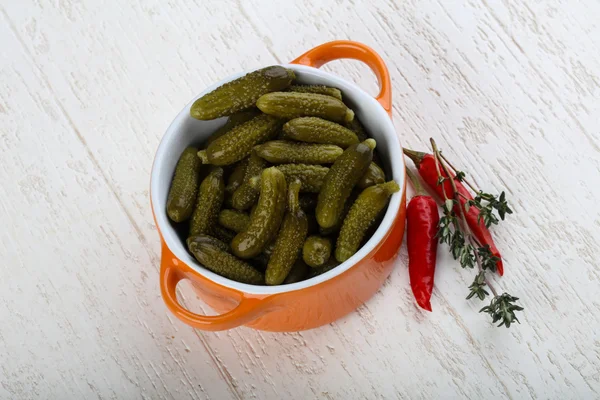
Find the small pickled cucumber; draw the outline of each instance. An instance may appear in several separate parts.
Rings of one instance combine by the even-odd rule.
[[[262,112],[282,118],[291,119],[301,117],[315,116],[336,122],[350,122],[354,117],[354,112],[347,107],[342,101],[333,97],[321,94],[289,92],[274,92],[263,95],[256,101],[256,105]]]
[[[243,183],[248,163],[248,158],[245,158],[237,163],[234,168],[229,177],[226,187],[225,186],[226,193],[231,194],[235,192]]]
[[[282,283],[289,273],[298,257],[301,248],[307,234],[308,225],[306,215],[299,205],[298,197],[301,185],[300,180],[295,180],[289,184],[288,205],[288,211],[285,216],[277,237],[272,254],[269,260],[265,274],[265,282],[269,285],[277,285]]]
[[[196,204],[192,217],[190,225],[190,235],[205,234],[211,234],[213,228],[216,224],[220,210],[222,206],[224,198],[224,186],[223,169],[219,167],[214,167],[208,175],[202,182],[198,194]]]
[[[260,175],[263,169],[266,165],[266,161],[261,157],[257,155],[255,151],[252,151],[249,158],[248,165],[245,172],[243,182],[239,188],[233,193],[232,202],[233,207],[239,210],[245,210],[249,208],[254,204],[255,204],[260,191],[251,184],[250,179]]]
[[[304,243],[302,251],[303,260],[312,268],[319,267],[325,264],[329,259],[331,254],[332,246],[331,240],[318,236],[309,236]]]
[[[224,250],[222,246],[217,245],[210,240],[199,240],[197,235],[188,239],[188,249],[201,264],[209,270],[222,276],[239,282],[244,283],[259,285],[264,283],[264,276],[258,271],[250,265]]]
[[[196,156],[197,148],[192,147],[188,147],[182,153],[177,164],[169,192],[167,202],[167,214],[172,221],[177,222],[181,222],[187,220],[192,214],[196,199],[200,176],[200,171],[202,164]]]
[[[292,92],[313,93],[331,96],[336,98],[342,101],[342,94],[339,89],[322,85],[291,85],[288,90]]]
[[[274,239],[278,232],[286,207],[286,183],[285,178],[282,172],[275,168],[271,167],[263,170],[261,177],[261,186],[259,198],[256,207],[250,215],[250,220],[246,229],[236,235],[231,244],[234,254],[241,258],[251,258],[256,256],[262,252],[265,247]]]
[[[288,87],[296,77],[293,71],[279,66],[271,66],[253,72],[225,84],[196,100],[191,107],[190,111],[190,115],[194,118],[201,120],[209,120],[233,114],[248,108],[254,106],[258,98],[267,93],[282,90]]]
[[[278,140],[273,140],[257,146],[254,148],[259,156],[274,164],[300,163],[309,164],[328,164],[332,163],[343,153],[343,149],[338,146],[333,145],[321,144],[299,143],[290,141]]]
[[[225,209],[219,213],[218,220],[219,224],[224,227],[228,229],[238,233],[244,231],[247,227],[250,219],[249,215],[243,212],[235,210]]]
[[[338,266],[339,264],[335,259],[334,257],[331,257],[325,264],[319,267],[310,269],[307,279],[309,279],[318,276],[327,272]]]
[[[290,284],[302,281],[306,278],[309,270],[309,268],[306,264],[302,259],[298,258],[287,276],[283,282],[283,284]]]
[[[364,189],[373,185],[380,184],[385,182],[385,173],[375,162],[371,162],[367,170],[357,183],[357,187],[360,189]]]
[[[215,246],[224,251],[229,252],[229,245],[215,237],[203,234],[199,234],[195,235],[189,237],[186,242],[187,242],[188,250],[193,251],[190,249],[202,243],[208,243]]]
[[[253,107],[252,109],[241,111],[230,116],[222,127],[218,128],[205,142],[205,147],[206,147],[215,140],[223,135],[228,132],[235,127],[240,125],[250,120],[260,114],[259,110]]]
[[[212,232],[214,237],[225,243],[230,243],[236,235],[236,232],[230,230],[218,224],[213,227],[213,231]]]
[[[343,262],[356,253],[365,234],[371,225],[374,223],[381,212],[386,206],[393,193],[398,192],[400,188],[395,181],[391,181],[384,183],[369,187],[361,192],[358,198],[351,208],[343,223],[336,245],[335,256],[338,262]]]
[[[357,135],[351,130],[334,122],[315,117],[305,117],[293,119],[284,124],[283,129],[285,138],[304,142],[328,144],[336,145],[345,148],[353,144],[359,143]]]
[[[231,130],[211,143],[206,150],[198,152],[198,157],[206,164],[212,164],[222,166],[232,164],[250,155],[252,148],[256,145],[276,137],[283,123],[280,119],[265,114],[261,114],[251,120],[236,127]]]
[[[309,193],[304,193],[306,194],[301,194],[299,198],[300,207],[308,214],[309,213],[313,213],[316,208],[318,200],[318,198],[315,194]]]
[[[367,139],[368,137],[366,130],[360,121],[356,116],[353,120],[346,124],[347,127],[353,131],[361,142]]]
[[[283,164],[276,167],[286,176],[286,181],[290,182],[296,179],[300,180],[302,185],[300,191],[305,192],[318,193],[321,189],[325,177],[329,170],[329,168],[318,165],[298,164]]]
[[[356,190],[353,190],[348,198],[344,204],[343,212],[341,213],[337,223],[333,226],[327,228],[319,227],[319,233],[324,236],[335,236],[340,231],[343,221],[348,213],[351,207],[356,200],[360,192]]]
[[[345,203],[355,185],[365,172],[371,162],[373,153],[376,143],[372,138],[365,141],[351,146],[335,161],[325,178],[325,181],[319,194],[316,212],[317,221],[322,228],[330,228],[335,226],[338,222],[343,211]]]

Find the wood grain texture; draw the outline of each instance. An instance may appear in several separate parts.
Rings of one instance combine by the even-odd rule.
[[[235,399],[324,398],[594,398],[600,396],[600,300],[600,206],[600,75],[600,4],[592,0],[540,2],[478,1],[324,1],[320,2],[226,1],[59,1],[22,0],[0,2],[0,217],[5,228],[0,231],[1,269],[5,278],[0,281],[0,398],[231,398]],[[375,297],[351,315],[326,327],[302,333],[274,334],[242,329],[210,334],[190,329],[168,313],[160,298],[157,277],[160,248],[150,212],[148,196],[149,171],[156,146],[174,115],[203,87],[236,71],[288,61],[320,42],[350,38],[373,46],[388,63],[394,87],[394,123],[404,145],[424,150],[429,137],[435,137],[444,151],[485,188],[507,191],[516,213],[494,231],[508,271],[496,284],[519,296],[526,309],[520,324],[508,331],[492,327],[477,311],[482,304],[463,300],[473,275],[460,269],[441,249],[431,315],[416,309],[408,284],[406,250],[401,251],[395,271]],[[355,82],[371,93],[377,92],[373,74],[357,62],[337,61],[322,67]],[[186,286],[180,297],[193,311],[208,312]]]

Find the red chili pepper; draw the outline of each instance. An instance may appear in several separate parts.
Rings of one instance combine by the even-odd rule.
[[[444,190],[448,197],[452,198],[453,190],[451,182],[447,180],[442,185],[438,185],[438,175],[435,158],[433,155],[406,149],[404,149],[405,154],[413,160],[421,176],[426,183],[431,188],[444,200]],[[503,265],[500,254],[494,242],[490,232],[479,218],[480,211],[475,207],[470,207],[468,212],[464,213],[468,225],[477,241],[484,246],[488,244],[493,255],[499,258],[496,264],[498,275],[503,276]],[[459,196],[460,206],[464,212],[464,206],[468,200],[473,198],[468,189],[459,181],[455,179],[455,175],[451,172],[453,178],[458,192],[464,196]],[[454,205],[454,211],[458,216],[460,212],[459,205]],[[440,172],[443,177],[448,177],[440,165]]]
[[[430,300],[434,284],[434,275],[435,271],[438,241],[436,237],[440,217],[435,200],[424,192],[416,176],[407,168],[407,173],[417,193],[410,201],[407,207],[407,243],[409,259],[409,270],[410,282],[413,294],[419,306],[428,311],[432,311]]]

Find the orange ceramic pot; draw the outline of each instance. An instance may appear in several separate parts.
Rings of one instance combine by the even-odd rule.
[[[360,43],[348,41],[335,41],[316,47],[285,66],[295,71],[299,82],[307,84],[323,84],[341,89],[345,98],[377,143],[377,149],[388,172],[403,190],[393,195],[386,213],[378,229],[358,253],[339,266],[324,274],[298,283],[276,286],[257,286],[239,283],[210,272],[197,262],[186,250],[185,242],[167,216],[165,208],[170,183],[179,155],[188,145],[197,145],[225,122],[224,118],[211,121],[198,121],[188,115],[193,100],[180,112],[166,132],[156,153],[151,178],[151,194],[152,208],[162,244],[162,257],[160,275],[161,292],[166,305],[173,314],[190,326],[204,330],[225,330],[243,325],[256,329],[270,331],[300,331],[327,324],[349,313],[375,294],[389,274],[402,241],[405,224],[405,193],[406,183],[402,150],[391,120],[391,85],[388,71],[381,57],[370,48]],[[318,69],[322,65],[335,59],[356,59],[366,63],[376,74],[381,88],[377,98],[372,97],[352,83]],[[219,314],[214,316],[197,315],[184,308],[177,300],[176,284],[183,279],[189,279],[201,299]],[[223,84],[247,73],[243,72],[229,77],[200,93],[197,98]]]

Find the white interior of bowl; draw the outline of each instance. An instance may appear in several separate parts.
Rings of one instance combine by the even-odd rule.
[[[379,227],[370,239],[356,254],[336,268],[314,278],[293,284],[274,286],[258,286],[239,283],[211,272],[198,263],[187,251],[184,243],[177,234],[166,213],[166,202],[171,181],[179,156],[187,146],[200,144],[215,130],[224,124],[226,118],[210,121],[200,121],[190,117],[189,110],[193,101],[223,84],[252,71],[245,71],[231,76],[206,89],[190,102],[179,114],[168,128],[158,148],[153,165],[151,179],[151,194],[154,211],[159,228],[170,250],[182,261],[193,268],[200,274],[221,285],[251,294],[273,294],[297,290],[319,284],[344,272],[372,251],[390,229],[399,209],[401,198],[400,192],[393,195],[386,213]],[[295,71],[298,82],[306,84],[320,84],[336,87],[342,90],[345,101],[349,102],[360,120],[377,142],[377,150],[382,159],[386,171],[402,188],[404,184],[404,162],[401,147],[391,120],[385,111],[375,99],[354,84],[328,73],[315,68],[299,65],[283,65]]]

